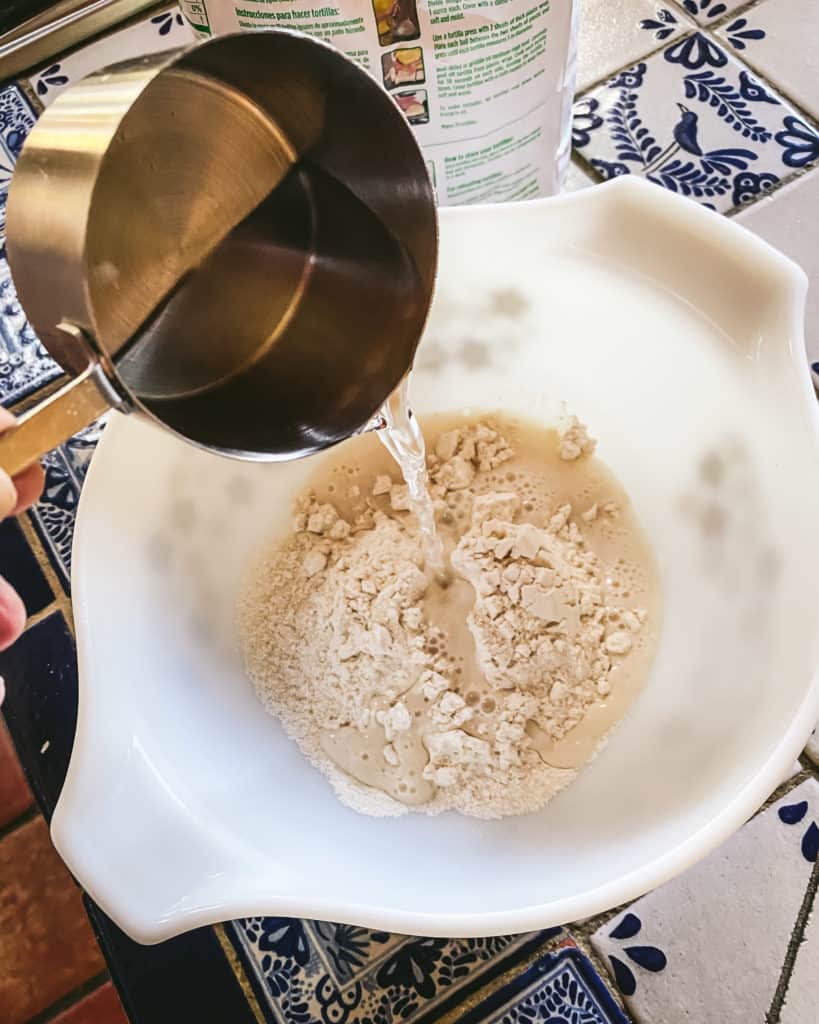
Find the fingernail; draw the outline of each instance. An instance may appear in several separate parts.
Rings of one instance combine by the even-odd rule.
[[[4,680],[2,676],[0,676],[0,706],[3,702],[5,697],[5,684]]]

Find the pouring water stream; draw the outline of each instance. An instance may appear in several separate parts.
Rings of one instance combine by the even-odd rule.
[[[407,487],[410,506],[418,521],[427,569],[439,585],[446,586],[450,582],[443,543],[436,526],[433,501],[429,492],[425,443],[419,424],[409,405],[408,396],[409,374],[383,405],[380,414],[384,424],[377,432],[377,436],[398,464]]]

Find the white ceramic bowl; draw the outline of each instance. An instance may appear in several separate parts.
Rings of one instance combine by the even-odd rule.
[[[309,461],[282,466],[236,464],[193,449],[133,418],[113,417],[91,468],[81,500],[74,555],[74,592],[81,679],[79,722],[70,769],[53,822],[53,841],[81,884],[132,937],[149,943],[218,919],[257,914],[315,917],[425,935],[490,935],[565,923],[630,899],[686,868],[740,826],[785,775],[819,714],[816,611],[819,606],[819,466],[815,401],[804,362],[802,331],[805,278],[796,266],[732,222],[650,185],[628,179],[562,198],[507,206],[442,210],[440,283],[411,389],[418,410],[500,407],[550,422],[564,400],[599,437],[599,452],[629,490],[660,560],[666,615],[659,655],[645,690],[599,757],[547,809],[530,816],[487,823],[454,815],[372,820],[345,808],[257,702],[235,651],[231,625],[237,582],[252,547],[287,520],[290,498],[314,466]]]

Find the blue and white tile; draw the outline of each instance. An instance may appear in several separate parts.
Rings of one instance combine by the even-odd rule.
[[[618,69],[629,65],[641,57],[692,28],[694,24],[673,3],[662,0],[618,0],[615,6],[610,0],[581,0],[578,45],[577,91],[581,93],[594,83],[601,81]]]
[[[108,65],[134,57],[187,45],[194,41],[196,34],[174,4],[163,11],[157,12],[142,20],[110,34],[50,63],[30,79],[30,85],[45,107],[72,83]]]
[[[784,1002],[778,1024],[815,1024],[818,1016],[817,1007],[819,1003],[819,901],[814,899],[813,911],[805,929],[803,941],[798,948],[792,974],[788,984]]]
[[[574,150],[606,178],[632,172],[722,212],[751,201],[778,187],[781,181],[819,158],[819,133],[804,121],[796,110],[706,34],[700,32],[684,37],[614,77],[576,101],[573,134]]]
[[[819,168],[790,184],[739,213],[737,221],[760,236],[802,266],[812,283],[808,291],[805,328],[808,360],[814,369],[814,381],[819,385],[819,298],[819,241],[817,227],[817,212],[819,208]],[[819,157],[819,139],[816,139],[815,157]],[[805,144],[810,144],[811,136],[805,133]]]
[[[456,939],[409,937],[352,926],[296,919],[254,917],[233,922],[227,927],[269,1021],[279,1024],[298,1024],[311,1020],[392,1022],[401,1020],[407,1024],[434,1020],[508,970],[554,948],[565,936],[560,929],[507,937]],[[620,1018],[588,1017],[589,1024],[603,1024]]]
[[[574,161],[570,161],[563,187],[561,191],[564,193],[575,192],[595,184],[597,180],[580,165]]]
[[[637,1024],[681,1024],[685,1021],[708,1023],[764,1021],[778,986],[786,952],[804,900],[819,849],[819,782],[810,778],[752,820],[714,853],[683,875],[647,895],[598,930],[591,943],[608,966]]]
[[[724,38],[728,44],[739,50],[746,61],[809,114],[819,120],[819,4],[814,0],[766,0],[719,29],[717,34]]]
[[[28,514],[66,591],[70,589],[71,560],[73,535],[80,493],[90,462],[104,426],[103,419],[80,432],[67,442],[45,456],[43,462],[47,474],[42,497]]]
[[[60,375],[61,369],[51,358],[34,333],[25,316],[18,300],[6,259],[0,254],[0,404],[9,405],[21,400]]]
[[[719,24],[732,12],[741,7],[747,6],[750,0],[675,0],[675,3],[694,19],[699,24],[703,26],[713,26]]]
[[[459,1024],[572,1024],[630,1024],[587,958],[573,945],[545,954],[511,981],[497,990],[473,1009],[458,1017]]]
[[[20,400],[59,375],[60,369],[49,356],[29,325],[18,300],[5,254],[5,231],[7,194],[14,166],[23,144],[37,116],[21,89],[14,84],[0,90],[0,404],[10,404]]]
[[[0,242],[2,246],[0,252],[5,253],[5,227],[7,194],[14,166],[30,129],[36,121],[37,115],[22,91],[17,85],[11,84],[0,90]]]

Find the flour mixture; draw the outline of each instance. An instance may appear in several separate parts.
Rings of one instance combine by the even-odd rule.
[[[485,818],[535,811],[569,783],[625,712],[647,675],[659,631],[659,586],[653,558],[622,487],[593,455],[594,443],[575,419],[562,434],[501,416],[425,418],[430,489],[449,567],[447,578],[427,572],[417,522],[396,466],[372,434],[350,441],[324,461],[298,504],[290,537],[280,539],[255,570],[240,613],[248,671],[260,697],[313,764],[329,776],[341,800],[362,812],[391,816],[412,809],[434,814],[449,809]]]

